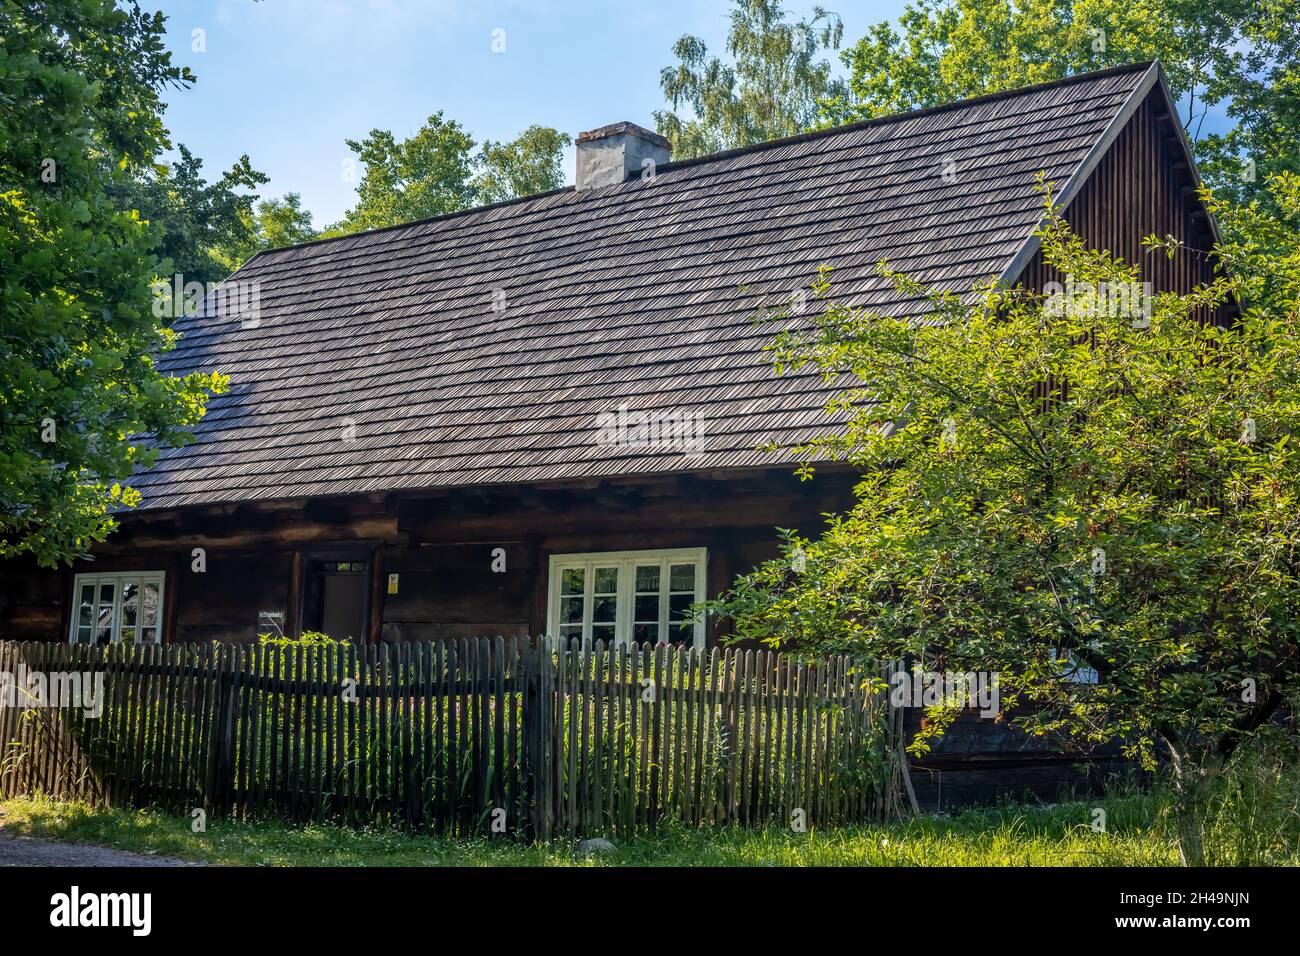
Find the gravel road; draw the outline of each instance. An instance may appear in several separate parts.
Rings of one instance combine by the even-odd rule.
[[[145,855],[84,843],[64,843],[37,838],[8,834],[0,830],[0,867],[21,866],[48,867],[143,867],[198,866],[202,864],[166,857]]]

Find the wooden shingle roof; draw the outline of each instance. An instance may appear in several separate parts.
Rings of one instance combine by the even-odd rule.
[[[929,284],[964,292],[983,277],[1004,276],[1025,247],[1042,213],[1034,178],[1041,170],[1058,185],[1079,178],[1150,83],[1153,71],[1144,64],[663,166],[652,179],[579,192],[569,189],[417,223],[258,254],[229,281],[258,296],[257,321],[216,305],[175,323],[182,343],[161,362],[165,371],[216,370],[231,375],[231,391],[213,401],[192,445],[169,452],[134,481],[149,508],[443,487],[586,479],[763,466],[780,459],[757,448],[770,439],[787,446],[829,427],[822,408],[830,392],[815,376],[775,376],[763,348],[772,331],[752,324],[761,303],[788,298],[830,264],[837,299],[909,313],[917,305],[901,301],[871,269],[881,259]],[[690,447],[648,448],[600,441],[599,417],[620,407],[700,416],[701,435]]]

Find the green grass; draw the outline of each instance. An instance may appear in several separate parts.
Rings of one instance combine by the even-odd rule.
[[[1108,796],[1047,806],[1010,805],[951,816],[932,816],[887,826],[838,828],[798,834],[785,830],[693,830],[673,825],[651,835],[615,839],[615,853],[579,860],[572,839],[528,846],[504,838],[459,840],[382,830],[210,820],[205,833],[192,833],[190,819],[153,811],[105,809],[38,798],[0,802],[0,830],[221,865],[302,866],[1000,866],[1178,866],[1169,792],[1161,787],[1146,793],[1119,781]],[[1207,862],[1213,865],[1300,866],[1300,756],[1289,746],[1242,758],[1221,778],[1205,808],[1204,833]],[[1091,828],[1098,807],[1106,813],[1104,831]]]
[[[673,866],[1003,866],[1093,865],[1127,866],[1177,865],[1175,846],[1162,832],[1158,799],[1136,794],[1043,808],[1009,807],[948,817],[931,817],[892,826],[847,828],[798,834],[780,830],[665,830],[655,835],[615,840],[617,852],[595,859],[577,860],[574,840],[525,847],[503,839],[459,841],[443,837],[407,836],[396,832],[313,826],[295,828],[273,823],[210,821],[206,833],[192,834],[189,820],[154,811],[98,810],[83,804],[31,799],[0,802],[0,827],[6,832],[93,843],[131,851],[227,865],[310,866],[556,866],[589,865]],[[1096,805],[1107,810],[1107,832],[1096,832],[1089,825]]]

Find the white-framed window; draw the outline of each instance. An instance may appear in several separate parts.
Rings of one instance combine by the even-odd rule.
[[[1052,660],[1068,660],[1068,666],[1065,670],[1064,677],[1067,682],[1083,684],[1098,684],[1100,680],[1098,672],[1083,661],[1071,651],[1054,648],[1051,650]]]
[[[99,645],[122,642],[160,644],[163,612],[164,573],[160,571],[136,571],[132,572],[111,572],[75,575],[70,633],[70,643]]]
[[[686,608],[706,597],[707,550],[703,548],[552,555],[550,559],[548,601],[548,634],[567,640],[580,637],[585,642],[628,643],[678,643],[704,647],[705,624],[686,615]]]

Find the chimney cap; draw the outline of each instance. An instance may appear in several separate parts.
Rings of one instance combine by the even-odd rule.
[[[671,150],[671,143],[661,135],[629,121],[623,121],[604,126],[588,131],[579,133],[576,141],[578,145],[622,134],[634,135],[666,150]]]

